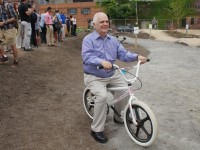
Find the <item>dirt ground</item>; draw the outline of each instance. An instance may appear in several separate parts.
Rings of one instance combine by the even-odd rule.
[[[85,34],[80,34],[76,37],[70,37],[66,39],[61,43],[55,47],[48,47],[43,45],[31,52],[26,52],[19,50],[19,66],[16,68],[11,67],[13,59],[12,55],[8,53],[10,61],[5,65],[0,65],[0,149],[3,150],[79,150],[99,150],[106,149],[105,146],[94,141],[90,134],[90,127],[91,121],[84,111],[82,103],[82,94],[84,89],[82,63],[81,56],[81,43]],[[125,47],[138,53],[146,56],[149,52],[140,46],[136,49],[134,45],[124,44]]]

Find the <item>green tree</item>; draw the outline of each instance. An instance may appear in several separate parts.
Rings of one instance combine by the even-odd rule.
[[[103,0],[98,2],[97,1],[97,5],[103,7],[104,10],[106,14],[108,14],[109,17],[113,19],[119,19],[132,18],[135,14],[135,8],[133,9],[132,3],[128,0],[122,0],[124,1],[116,0]]]
[[[169,0],[169,4],[166,8],[167,11],[169,16],[174,20],[174,23],[178,26],[176,27],[180,27],[180,23],[182,19],[188,15],[190,15],[194,14],[194,9],[192,7],[192,2],[193,4],[194,0]]]
[[[118,2],[120,4],[125,4],[130,3],[131,0],[116,0],[116,2]]]
[[[101,2],[101,0],[97,2],[97,5],[103,8],[105,12],[109,17],[109,18],[113,18],[115,15],[116,11],[116,7],[117,3],[116,0],[102,0]]]

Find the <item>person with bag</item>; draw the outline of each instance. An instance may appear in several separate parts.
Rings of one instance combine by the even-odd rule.
[[[15,23],[17,19],[17,15],[15,11],[13,6],[9,3],[7,3],[3,0],[0,0],[0,35],[0,64],[4,64],[4,63],[8,62],[8,56],[7,58],[4,54],[3,47],[2,49],[3,45],[11,45],[11,46],[13,53],[14,58],[13,65],[13,66],[17,66],[18,64],[18,53],[16,47],[16,30],[14,24]]]
[[[61,32],[62,26],[62,22],[60,21],[62,21],[61,17],[59,13],[59,10],[57,10],[55,11],[57,20],[56,21],[57,25],[55,26],[57,26],[58,34],[58,42],[62,42],[62,36]]]

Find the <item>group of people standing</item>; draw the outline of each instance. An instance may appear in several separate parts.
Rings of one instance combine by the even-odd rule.
[[[52,11],[51,7],[47,8],[44,13],[41,14],[36,12],[35,6],[34,2],[33,4],[28,3],[28,0],[21,0],[20,4],[19,2],[12,3],[8,3],[4,0],[0,0],[0,64],[4,64],[8,62],[8,57],[4,54],[5,46],[10,47],[14,57],[13,66],[18,66],[18,53],[17,49],[22,49],[25,51],[31,51],[41,43],[46,44],[49,46],[55,46],[57,42],[62,42],[65,38],[67,33],[68,35],[71,34],[71,36],[76,36],[76,17],[72,16],[68,17],[64,11],[58,11],[60,10]]]
[[[21,0],[21,1],[20,5],[18,2],[13,3],[9,3],[4,0],[0,0],[0,37],[1,41],[0,52],[0,64],[4,64],[4,63],[8,62],[8,58],[4,53],[4,46],[10,46],[14,57],[13,66],[17,66],[18,64],[18,53],[17,49],[21,48],[28,51],[28,50],[32,50],[31,43],[35,44],[34,43],[34,39],[36,39],[36,35],[33,39],[33,35],[35,34],[34,30],[32,30],[33,26],[35,30],[35,23],[32,21],[36,22],[37,20],[37,15],[34,19],[35,6],[34,4],[32,5],[27,2],[27,0]]]
[[[68,35],[71,34],[72,36],[76,36],[76,18],[77,17],[73,16],[68,17],[65,13],[64,11],[61,11],[57,10],[54,12],[51,7],[48,7],[46,11],[40,15],[39,23],[41,28],[41,43],[45,43],[49,45],[47,46],[55,46],[55,43],[60,42],[62,42],[64,38],[65,40],[66,34],[67,31]]]

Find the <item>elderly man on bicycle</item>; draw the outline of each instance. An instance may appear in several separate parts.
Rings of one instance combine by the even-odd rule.
[[[102,12],[99,12],[94,15],[93,22],[95,30],[84,38],[82,44],[82,54],[84,74],[84,81],[86,85],[95,96],[94,114],[93,121],[91,125],[91,134],[93,138],[97,141],[101,143],[107,143],[107,137],[103,134],[106,119],[107,101],[107,86],[112,87],[127,86],[127,83],[122,79],[120,75],[116,73],[112,69],[112,65],[116,59],[126,62],[136,61],[140,60],[142,64],[143,63],[147,62],[147,58],[137,54],[129,52],[121,45],[116,38],[108,34],[109,22],[108,18],[106,14]],[[118,103],[114,106],[117,111],[121,112],[125,105],[127,101],[123,101],[120,103]],[[124,123],[117,115],[114,115],[114,121],[118,123]],[[98,69],[97,66],[102,66],[104,69]]]

